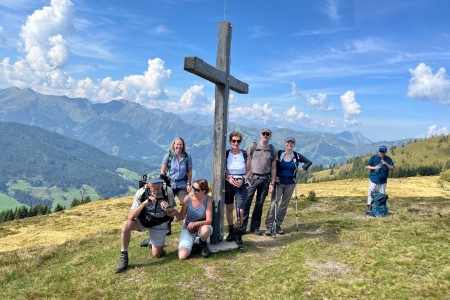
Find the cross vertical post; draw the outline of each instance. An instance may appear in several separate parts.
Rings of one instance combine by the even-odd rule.
[[[195,74],[216,84],[215,91],[215,104],[213,158],[213,175],[212,188],[214,202],[213,223],[213,234],[210,239],[211,244],[219,244],[223,239],[224,208],[225,192],[225,184],[224,179],[225,165],[226,139],[228,119],[228,102],[230,89],[239,93],[248,94],[248,84],[242,82],[230,75],[230,61],[231,41],[232,27],[230,22],[220,22],[218,32],[218,43],[216,63],[216,69],[196,57],[185,57],[184,68],[187,71]]]

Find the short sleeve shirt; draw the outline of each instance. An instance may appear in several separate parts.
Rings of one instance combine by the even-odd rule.
[[[261,146],[260,142],[256,142],[256,148],[254,143],[247,148],[247,152],[251,159],[252,173],[261,174],[271,174],[272,163],[277,159],[277,153],[275,147],[271,147],[270,144],[266,147]],[[273,149],[273,151],[270,150]]]

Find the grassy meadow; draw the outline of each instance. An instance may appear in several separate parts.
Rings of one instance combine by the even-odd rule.
[[[299,201],[298,223],[296,223],[295,194],[282,227],[288,234],[274,237],[247,235],[243,236],[245,249],[215,253],[206,259],[196,255],[186,261],[179,261],[176,252],[181,223],[173,223],[173,234],[166,239],[167,255],[160,259],[152,258],[148,248],[141,248],[140,243],[146,233],[133,233],[130,247],[130,269],[115,275],[115,267],[119,259],[121,223],[126,217],[133,197],[93,202],[50,215],[0,223],[0,299],[9,299],[252,299],[450,299],[450,184],[440,182],[438,176],[395,179],[390,179],[387,188],[390,215],[382,219],[365,216],[367,179],[357,179],[298,185],[296,193]],[[314,201],[306,200],[309,190],[317,193]],[[269,203],[267,199],[263,216],[263,221]]]

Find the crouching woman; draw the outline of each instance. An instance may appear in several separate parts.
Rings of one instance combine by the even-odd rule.
[[[178,249],[178,255],[180,260],[184,260],[188,258],[191,253],[193,245],[197,236],[199,237],[199,243],[202,249],[201,253],[203,257],[207,257],[211,254],[207,244],[207,239],[211,236],[213,229],[211,225],[213,212],[213,200],[209,195],[208,197],[209,188],[207,180],[203,179],[197,179],[192,186],[193,195],[186,195],[183,201],[181,212],[175,214],[177,221],[185,220],[184,222],[180,237]]]

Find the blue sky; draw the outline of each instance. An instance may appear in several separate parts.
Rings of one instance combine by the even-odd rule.
[[[232,22],[231,75],[249,84],[249,95],[230,93],[230,120],[239,123],[252,123],[256,125],[328,132],[359,131],[373,141],[423,137],[449,132],[450,118],[450,81],[447,71],[450,66],[450,2],[444,0],[374,1],[357,0],[275,1],[247,0],[133,0],[127,1],[107,0],[1,0],[0,5],[0,88],[15,86],[22,88],[29,87],[41,93],[87,98],[98,103],[122,98],[150,107],[183,114],[202,114],[206,120],[214,115],[214,85],[183,70],[184,56],[197,56],[214,66],[216,59],[218,22]]]

